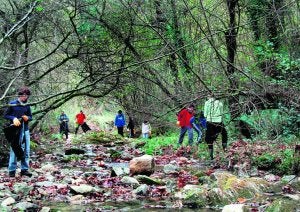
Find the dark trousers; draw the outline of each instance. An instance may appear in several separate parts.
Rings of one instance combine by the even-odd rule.
[[[206,133],[205,140],[208,145],[209,150],[211,159],[213,159],[213,144],[216,140],[219,134],[221,133],[222,139],[222,146],[224,150],[225,150],[227,146],[227,142],[228,138],[227,132],[223,123],[221,123],[207,122],[207,129]]]
[[[75,129],[75,134],[77,134],[78,130],[81,125],[79,124],[78,123]]]
[[[124,136],[124,131],[123,133],[124,127],[117,127],[118,131],[118,135],[119,134],[122,136]]]
[[[132,138],[134,138],[134,128],[129,128],[130,133],[129,137]]]
[[[68,131],[69,133],[68,123],[63,121],[60,125],[60,134],[65,134],[67,139],[68,139]]]

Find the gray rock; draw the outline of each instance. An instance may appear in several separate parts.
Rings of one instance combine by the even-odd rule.
[[[122,183],[132,185],[134,187],[136,187],[140,185],[140,184],[135,178],[127,176],[124,176],[121,180]]]
[[[55,185],[55,183],[50,181],[43,181],[39,182],[35,182],[37,183],[34,185],[41,187],[50,187],[54,185]]]
[[[14,193],[18,194],[21,193],[25,195],[27,195],[32,189],[33,191],[33,186],[28,186],[27,183],[15,183],[13,187],[14,189]]]
[[[22,211],[28,211],[36,209],[38,209],[38,205],[28,202],[20,202],[16,204],[14,208]]]
[[[286,175],[281,178],[281,182],[285,183],[289,183],[293,181],[295,179],[296,179],[297,176],[295,175]]]
[[[11,205],[15,203],[15,199],[11,197],[10,197],[6,198],[6,199],[2,201],[1,206],[5,207]]]
[[[82,194],[89,193],[93,192],[94,190],[94,188],[92,186],[84,184],[83,184],[79,186],[70,186],[71,190],[75,192],[76,193]]]
[[[227,205],[223,207],[222,212],[244,212],[249,211],[244,204],[229,204],[231,205]]]
[[[176,173],[181,169],[176,165],[168,164],[164,166],[163,169],[164,173],[169,174]]]
[[[136,194],[139,195],[146,195],[148,192],[149,186],[145,184],[143,184],[141,185],[132,192]]]
[[[130,172],[129,167],[123,167],[117,166],[113,166],[112,169],[112,176],[120,176],[129,175]]]
[[[43,208],[39,211],[42,212],[50,212],[51,208],[47,207],[41,207]]]

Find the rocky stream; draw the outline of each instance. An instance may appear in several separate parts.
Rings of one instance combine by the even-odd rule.
[[[71,136],[70,140],[64,141],[55,139],[41,142],[32,152],[31,159],[31,167],[32,177],[21,176],[18,169],[16,178],[9,178],[6,167],[0,168],[0,211],[7,211],[127,211],[240,211],[300,211],[300,177],[295,175],[278,176],[253,167],[247,170],[241,165],[235,165],[233,169],[229,171],[226,167],[212,162],[193,157],[185,147],[175,150],[168,148],[164,149],[162,155],[146,156],[139,147],[144,144],[136,143],[131,139],[122,139],[116,136],[96,138],[91,135],[85,135]]]

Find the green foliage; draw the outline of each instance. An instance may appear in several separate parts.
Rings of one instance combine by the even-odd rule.
[[[264,154],[254,159],[254,163],[258,168],[263,169],[269,169],[275,166],[276,158],[276,156],[269,153],[265,153],[267,154]]]
[[[36,12],[40,12],[44,11],[44,7],[40,6],[38,6],[35,8]]]
[[[175,148],[177,144],[178,135],[174,133],[175,134],[160,136],[145,140],[146,139],[139,139],[138,143],[139,142],[142,141],[146,141],[146,145],[143,147],[143,151],[147,154],[152,155],[162,154],[162,147],[173,145],[174,147]]]
[[[202,142],[202,143],[198,145],[198,155],[199,159],[208,160],[209,160],[210,156],[209,155],[207,144],[204,142]],[[215,148],[215,152],[219,151],[223,152],[223,151],[219,149],[219,146],[216,146]],[[220,159],[223,160],[224,160],[224,155],[222,154],[219,155],[221,156]]]
[[[259,156],[260,157],[253,158],[253,164],[259,168],[262,169],[267,170],[271,170],[273,173],[281,175],[291,174],[293,173],[294,155],[293,157],[294,151],[293,149],[284,149],[286,150],[279,151],[276,153],[266,153]]]
[[[279,104],[279,108],[284,112],[285,116],[284,122],[282,128],[283,132],[283,136],[287,138],[292,138],[299,137],[300,135],[299,125],[300,121],[300,115],[298,110],[294,108],[288,108],[284,106],[280,105]]]
[[[80,161],[82,158],[82,156],[75,154],[71,154],[73,155],[68,155],[63,158],[64,163],[65,162],[76,161]]]
[[[276,172],[279,174],[292,174],[293,170],[294,158],[294,150],[292,149],[287,149],[285,150],[284,150],[281,156],[281,163],[277,164],[275,171]]]
[[[265,41],[259,40],[254,47],[254,53],[257,57],[258,59],[258,63],[261,63],[267,61],[274,61],[276,70],[279,71],[280,75],[277,79],[285,79],[289,78],[290,81],[296,80],[290,76],[296,76],[299,74],[300,64],[300,59],[296,60],[292,59],[288,51],[282,48],[280,51],[274,49],[274,45],[273,42],[269,41]]]
[[[272,109],[252,112],[252,114],[245,114],[241,115],[240,119],[244,121],[250,125],[254,129],[258,132],[256,139],[280,139],[287,142],[294,140],[299,136],[299,130],[296,124],[300,122],[300,116],[295,108],[287,108],[279,104],[279,109]]]
[[[62,134],[58,133],[54,134],[51,135],[51,139],[56,140],[62,140]]]
[[[30,149],[33,150],[37,148],[38,146],[38,144],[34,142],[30,142]]]

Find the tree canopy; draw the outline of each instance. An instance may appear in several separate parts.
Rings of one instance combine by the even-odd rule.
[[[299,2],[295,0],[205,0],[197,1],[155,0],[151,1],[143,0],[65,0],[61,1],[29,0],[18,1],[12,0],[3,0],[0,9],[0,26],[1,30],[0,41],[1,105],[2,110],[21,84],[33,89],[31,103],[34,108],[35,121],[33,128],[49,112],[61,106],[68,101],[79,96],[114,99],[130,113],[146,114],[150,117],[166,119],[166,115],[191,102],[201,105],[209,93],[224,99],[228,103],[231,120],[253,111],[271,108],[284,108],[284,112],[299,111],[300,41],[299,23],[300,11]]]

